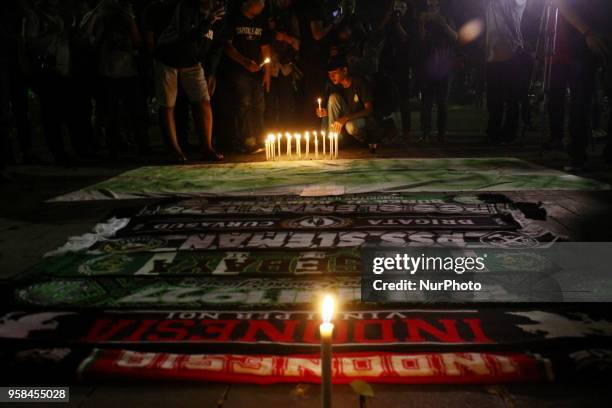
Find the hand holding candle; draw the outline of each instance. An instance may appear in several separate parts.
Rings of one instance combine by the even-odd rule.
[[[271,62],[270,58],[266,57],[263,62],[258,66],[261,68],[263,68],[265,65],[270,63]]]
[[[322,310],[322,319],[323,323],[320,326],[321,350],[321,384],[322,406],[324,408],[331,408],[332,376],[332,339],[334,326],[331,322],[334,311],[334,301],[331,295],[326,295],[323,301]]]

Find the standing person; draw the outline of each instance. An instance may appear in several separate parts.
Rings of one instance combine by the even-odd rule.
[[[235,144],[241,151],[254,153],[259,151],[263,143],[265,102],[264,92],[270,92],[271,78],[271,64],[264,64],[265,59],[271,57],[270,36],[265,19],[262,15],[265,5],[264,0],[246,0],[236,15],[230,20],[227,33],[228,37],[225,53],[231,62],[228,67],[228,75],[237,103],[235,117]]]
[[[277,129],[287,129],[295,124],[296,102],[296,87],[299,74],[296,67],[300,46],[300,34],[298,21],[293,4],[293,0],[275,0],[272,4],[269,21],[269,28],[275,38],[271,45],[271,88],[266,103],[267,126]]]
[[[414,50],[417,39],[417,28],[415,16],[415,7],[414,2],[405,0],[395,0],[393,8],[393,15],[390,23],[387,28],[387,41],[384,58],[380,61],[385,67],[385,71],[390,74],[399,91],[402,126],[404,138],[409,139],[412,126],[410,103],[411,93],[411,81],[413,73],[415,50]]]
[[[205,145],[202,152],[204,160],[219,161],[224,159],[223,155],[217,152],[213,146],[212,137],[213,116],[210,100],[209,85],[212,85],[211,76],[207,77],[202,63],[202,48],[208,49],[211,43],[220,41],[221,32],[220,23],[225,15],[225,7],[210,0],[181,0],[174,11],[171,23],[160,36],[155,54],[156,60],[156,83],[158,98],[162,115],[162,127],[171,144],[179,162],[186,162],[187,159],[178,143],[174,112],[177,95],[178,85],[182,86],[191,104],[197,133]]]
[[[375,153],[380,137],[380,130],[374,116],[374,100],[369,86],[363,78],[350,74],[346,59],[341,56],[332,57],[328,65],[328,76],[334,88],[333,92],[329,95],[326,108],[316,109],[316,116],[327,121],[326,128],[328,132],[334,132],[339,134],[344,130],[359,142],[368,144],[371,151]]]
[[[344,19],[345,15],[343,9],[335,8],[330,14],[326,13],[324,0],[299,0],[297,7],[300,25],[301,41],[300,66],[304,76],[302,81],[303,99],[303,105],[302,109],[305,125],[313,125],[312,109],[317,99],[324,95],[326,79],[326,61],[328,54],[329,43],[332,39],[332,34]]]
[[[138,149],[141,154],[147,150],[148,142],[146,119],[146,101],[143,96],[139,75],[136,52],[142,45],[142,38],[134,18],[131,4],[126,0],[104,0],[103,5],[94,18],[93,36],[98,54],[98,73],[103,83],[107,138],[111,158],[117,158],[121,145],[120,122],[120,111],[121,105],[128,112],[129,118],[128,129],[135,135]]]
[[[18,138],[23,164],[29,164],[39,160],[32,155],[32,138],[28,115],[28,67],[28,63],[25,53],[25,45],[22,30],[27,6],[24,1],[7,1],[0,3],[0,52],[2,76],[2,115],[8,130],[10,113],[15,117]],[[6,153],[8,138],[1,149]]]
[[[519,122],[520,75],[522,71],[520,54],[524,48],[520,29],[522,16],[526,6],[526,0],[491,0],[488,4],[486,11],[486,40],[487,62],[487,104],[489,116],[487,134],[490,143],[511,142],[516,138]]]
[[[31,58],[33,66],[33,88],[39,97],[43,129],[48,146],[56,163],[63,164],[69,164],[72,160],[65,150],[62,133],[62,123],[66,123],[69,129],[72,145],[78,155],[82,155],[86,149],[75,128],[75,119],[72,113],[74,101],[70,93],[71,87],[71,58],[69,42],[71,30],[75,22],[73,16],[68,12],[59,8],[59,0],[43,0],[27,13],[25,32],[26,42]]]
[[[612,4],[606,0],[554,0],[553,4],[557,6],[562,18],[559,23],[558,31],[561,37],[561,46],[564,52],[556,55],[557,59],[562,56],[568,58],[563,65],[556,68],[551,79],[551,89],[555,83],[557,89],[570,88],[570,139],[569,151],[571,163],[564,168],[568,171],[579,171],[583,169],[587,158],[586,149],[588,142],[592,105],[592,97],[595,87],[597,66],[601,64],[609,68],[612,63]],[[607,162],[612,163],[612,150],[609,143],[604,154]],[[552,105],[551,110],[551,121],[555,115],[559,115],[560,107]],[[555,123],[557,131],[561,126],[561,133],[564,125],[557,116]],[[552,95],[550,103],[554,103]]]
[[[142,18],[142,26],[144,46],[147,63],[145,72],[147,85],[147,97],[155,97],[154,58],[155,50],[160,36],[170,23],[175,9],[179,0],[154,0],[145,7]],[[190,119],[190,104],[182,87],[177,87],[177,97],[174,109],[175,122],[177,137],[179,145],[183,151],[190,146],[188,142]],[[163,118],[164,112],[161,108],[158,112],[158,121],[160,125],[164,122]],[[163,140],[167,147],[170,147],[168,138],[164,136]],[[165,135],[163,128],[161,133]]]
[[[446,17],[441,13],[439,0],[427,0],[427,11],[421,14],[419,18],[419,34],[421,55],[420,62],[420,72],[422,95],[422,102],[421,123],[424,140],[428,140],[431,133],[432,113],[434,102],[437,106],[437,136],[438,142],[444,142],[446,135],[448,116],[448,108],[447,103],[454,60],[454,51],[457,40],[457,34]]]

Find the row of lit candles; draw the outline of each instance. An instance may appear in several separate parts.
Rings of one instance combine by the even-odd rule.
[[[286,146],[286,158],[293,158],[293,144],[295,144],[295,156],[299,159],[303,159],[302,148],[302,133],[293,133],[286,132],[283,137],[282,133],[268,135],[265,142],[266,160],[280,160],[282,156],[282,141],[285,140]],[[319,160],[319,135],[322,142],[322,155],[325,159],[328,153],[330,159],[338,159],[338,133],[332,132],[327,133],[324,131],[319,132],[313,131],[314,151],[314,158]],[[304,158],[310,158],[310,142],[311,136],[310,132],[305,132],[304,137],[305,147]]]

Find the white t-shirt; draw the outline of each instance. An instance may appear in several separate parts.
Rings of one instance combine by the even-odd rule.
[[[523,45],[522,35],[520,30],[523,13],[525,9],[527,0],[489,0],[486,12],[486,40],[487,62],[493,62],[506,61],[512,58],[516,50]]]

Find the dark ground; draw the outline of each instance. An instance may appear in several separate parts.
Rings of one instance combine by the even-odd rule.
[[[11,166],[10,171],[13,180],[0,186],[0,282],[5,283],[38,262],[43,254],[63,244],[69,236],[86,233],[116,208],[139,208],[152,200],[108,201],[73,203],[45,203],[47,199],[82,188],[148,162],[127,158],[121,163],[90,163],[85,166],[69,168],[45,165],[35,166]],[[275,385],[271,386],[206,384],[179,384],[131,385],[111,384],[90,386],[76,385],[72,387],[71,405],[81,407],[114,406],[257,407],[314,407],[320,404],[319,386],[313,385]],[[368,401],[367,407],[447,407],[458,406],[481,407],[612,407],[612,389],[607,385],[539,384],[534,385],[455,386],[419,385],[408,386],[374,385],[375,398]],[[612,192],[533,191],[504,193],[515,201],[543,202],[548,212],[547,228],[574,241],[612,241],[612,218],[608,216],[612,206]],[[474,128],[451,134],[448,146],[424,145],[387,146],[379,150],[378,157],[480,157],[484,156],[515,157],[561,169],[567,158],[563,153],[542,153],[536,146],[538,135],[533,133],[528,139],[530,146],[485,147],[480,138],[472,135],[479,133],[481,121]],[[334,386],[334,407],[359,407],[358,398],[348,386]],[[612,171],[606,170],[600,160],[593,158],[594,172],[581,175],[612,183]],[[343,152],[345,158],[364,157],[368,152],[350,150]],[[229,161],[262,160],[263,153],[258,157],[230,156]],[[474,121],[468,115],[461,120],[474,126]]]

